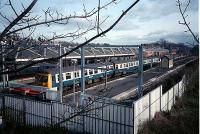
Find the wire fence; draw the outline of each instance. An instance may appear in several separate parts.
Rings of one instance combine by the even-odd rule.
[[[44,127],[55,126],[64,127],[70,131],[77,132],[82,132],[96,134],[129,134],[133,133],[136,134],[140,126],[144,121],[149,120],[153,118],[156,112],[170,110],[175,102],[177,97],[181,97],[184,91],[184,79],[183,79],[165,93],[162,93],[162,86],[160,86],[133,103],[133,106],[128,106],[114,103],[109,101],[102,100],[89,100],[87,99],[83,100],[83,104],[80,108],[72,104],[55,102],[43,102],[26,98],[2,94],[0,97],[0,110],[3,120],[13,120],[18,123],[35,127],[36,126]]]
[[[81,132],[99,134],[126,134],[133,133],[133,108],[124,105],[116,104],[111,102],[103,101],[83,100],[83,107],[76,107],[75,105],[63,103],[53,102],[52,103],[48,102],[43,102],[15,96],[7,95],[0,95],[0,106],[3,118],[5,120],[15,121],[16,122],[24,125],[45,127],[54,126],[64,127],[71,131],[76,132]]]

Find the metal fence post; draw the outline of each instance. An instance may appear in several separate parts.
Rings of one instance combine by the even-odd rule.
[[[178,81],[178,99],[179,97],[179,86],[180,86]]]
[[[142,97],[143,93],[143,48],[141,45],[139,48],[139,63],[138,78],[138,85],[137,92],[138,98]]]
[[[53,112],[53,104],[51,100],[51,126],[53,126],[53,114],[52,116]]]
[[[63,96],[63,79],[62,72],[63,74],[63,69],[62,56],[59,60],[59,96],[60,98],[59,99],[62,104],[63,98],[62,99]],[[59,44],[59,56],[63,55],[62,54],[62,46],[63,45]]]
[[[25,127],[26,123],[26,109],[25,98],[23,98],[23,124]]]
[[[169,90],[167,93],[167,110],[169,110]]]
[[[81,108],[83,108],[84,103],[84,99],[85,89],[85,58],[84,47],[81,47],[81,96],[80,97],[81,101],[80,99]],[[82,130],[84,133],[85,129],[85,123],[84,119],[85,121],[84,114],[82,114],[82,118],[83,122],[82,120],[83,126]],[[81,109],[83,110],[85,109],[83,109]]]
[[[151,120],[151,91],[149,94],[149,120]]]
[[[3,103],[2,110],[2,121],[3,125],[6,119],[6,117],[4,116],[6,116],[5,112],[6,114],[5,109],[6,111],[5,100],[5,96],[2,96],[2,105]]]
[[[83,129],[82,127],[83,134],[85,131],[85,119],[84,114],[81,115],[83,120],[82,122],[83,124]],[[81,99],[82,103],[81,101],[82,105],[84,105],[84,100]],[[85,111],[83,110],[86,110],[82,108],[84,107],[81,106],[83,114]]]
[[[175,92],[174,87],[176,86],[173,86],[173,106],[175,103],[175,95],[174,90]]]
[[[85,48],[81,47],[81,91],[84,95],[85,91],[85,71],[84,73],[85,69],[85,60],[84,49]]]
[[[160,111],[162,111],[162,86],[160,86]]]
[[[135,134],[135,117],[134,119],[135,111],[135,106],[133,101],[132,105],[133,109],[133,134]]]

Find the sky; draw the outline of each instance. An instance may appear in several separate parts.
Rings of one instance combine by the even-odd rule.
[[[129,11],[116,27],[115,27],[104,36],[94,40],[93,43],[107,43],[115,45],[136,45],[140,44],[145,43],[155,42],[161,39],[177,43],[182,42],[192,42],[193,39],[189,33],[184,32],[186,29],[186,27],[177,23],[182,20],[182,19],[177,6],[176,5],[176,0],[140,0],[138,4]],[[83,9],[83,3],[86,10],[90,11],[94,8],[96,9],[98,4],[98,0],[39,0],[35,6],[32,10],[33,15],[39,15],[43,14],[41,18],[44,18],[43,11],[49,7],[53,12],[57,11],[65,15],[74,14],[75,11],[77,15],[80,14],[84,14]],[[50,27],[44,26],[37,27],[36,31],[35,31],[33,36],[37,38],[38,36],[42,34],[46,36],[51,36],[55,32],[58,34],[65,34],[73,31],[77,29],[77,23],[82,30],[86,30],[90,26],[90,22],[95,23],[95,16],[88,19],[90,20],[80,19],[69,20],[69,23],[66,25],[61,25],[55,24]],[[105,9],[100,12],[100,21],[102,21],[108,17],[108,19],[100,26],[104,30],[110,26],[130,4],[134,2],[134,0],[117,0],[117,4],[111,4]],[[191,28],[197,35],[198,31],[198,0],[191,0],[191,3],[188,9],[188,15],[187,19],[190,23]],[[0,7],[0,12],[5,14],[11,18],[15,17],[14,13],[8,7],[4,5],[7,0],[1,0]],[[20,3],[23,3],[26,7],[32,0],[12,0],[14,6],[18,12],[23,9]],[[74,41],[80,43],[90,38],[96,34],[96,30],[94,30],[89,32],[81,38]],[[8,25],[7,21],[0,18],[0,31],[4,30],[3,29],[3,25]],[[103,5],[111,0],[101,0],[101,5]],[[183,2],[183,6],[186,4],[187,0],[180,0]],[[61,40],[71,41],[69,38]]]

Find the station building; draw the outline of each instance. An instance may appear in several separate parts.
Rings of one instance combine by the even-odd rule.
[[[172,68],[174,63],[173,62],[173,57],[169,55],[166,55],[162,57],[161,60],[161,67],[165,69],[167,69]]]

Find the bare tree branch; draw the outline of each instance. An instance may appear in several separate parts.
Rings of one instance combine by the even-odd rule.
[[[187,16],[189,16],[184,14],[187,12],[188,6],[189,6],[191,1],[189,0],[188,1],[186,6],[183,10],[182,8],[182,4],[180,0],[177,0],[177,5],[179,9],[179,11],[182,17],[183,21],[184,22],[180,22],[179,20],[179,24],[185,25],[190,33],[191,33],[195,41],[199,44],[199,40],[197,36],[195,36],[195,35],[191,29],[189,25],[190,25],[190,21],[189,24],[186,19]],[[187,32],[186,30],[185,32]]]
[[[49,7],[45,12],[44,10],[45,14],[45,18],[44,21],[39,22],[25,26],[9,32],[7,31],[6,35],[7,35],[18,32],[19,31],[26,29],[30,27],[41,25],[45,25],[50,26],[51,23],[55,23],[59,24],[60,23],[61,25],[61,21],[66,20],[65,24],[68,24],[66,23],[70,20],[68,19],[73,19],[77,18],[79,19],[84,18],[88,18],[99,12],[99,10],[100,10],[106,7],[111,4],[115,1],[117,0],[112,0],[114,1],[109,2],[106,4],[102,6],[98,9],[97,10],[93,9],[90,12],[86,13],[86,11],[84,15],[76,15],[76,13],[73,15],[65,16],[64,18],[62,14],[61,16],[63,17],[57,18],[59,17],[56,18],[53,18],[52,13],[51,14]],[[48,19],[48,15],[51,19],[49,21]],[[1,37],[0,39],[1,41]]]
[[[109,27],[105,30],[94,36],[89,39],[88,39],[83,43],[82,43],[79,45],[73,48],[69,51],[60,56],[46,59],[38,60],[39,61],[34,61],[29,64],[25,65],[21,67],[16,70],[13,70],[2,72],[0,74],[5,74],[18,72],[23,70],[36,64],[44,62],[56,61],[63,57],[64,57],[77,50],[82,47],[86,45],[97,38],[102,36],[103,35],[104,35],[115,27],[124,16],[141,0],[137,0],[131,4],[126,10],[124,10],[114,23]],[[7,27],[7,30],[3,30],[6,31],[7,31],[11,28],[8,29]],[[34,0],[35,2],[38,0]],[[105,6],[104,4],[103,8]],[[5,33],[7,32],[3,32]]]
[[[22,20],[24,16],[28,13],[29,13],[29,12],[34,6],[38,0],[33,0],[31,4],[23,11],[25,12],[23,12],[14,20],[8,25],[0,35],[0,42],[3,38],[4,37],[6,36],[8,31],[14,26],[21,20]]]

